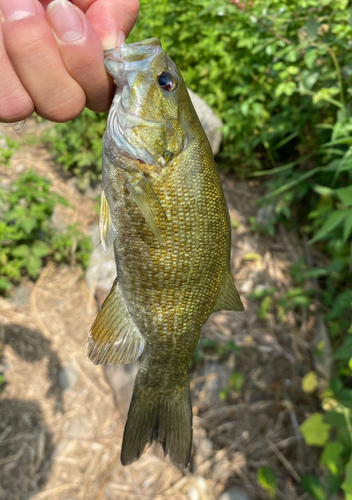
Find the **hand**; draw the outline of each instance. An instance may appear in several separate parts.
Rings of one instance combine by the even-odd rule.
[[[65,122],[79,115],[86,106],[94,111],[101,112],[108,110],[113,96],[113,82],[104,69],[103,58],[103,50],[115,47],[124,41],[137,19],[139,7],[138,0],[71,0],[19,0],[0,0],[0,9],[2,16],[0,31],[0,122],[15,122],[27,118],[35,110],[38,115],[56,122]]]

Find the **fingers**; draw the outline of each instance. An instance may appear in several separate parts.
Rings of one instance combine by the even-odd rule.
[[[113,48],[123,43],[137,20],[139,9],[139,4],[138,0],[73,0],[73,3],[81,9],[85,13],[91,24],[101,40],[105,50]]]
[[[39,115],[54,121],[67,121],[78,115],[86,105],[94,111],[105,111],[109,108],[113,94],[113,83],[104,70],[103,57],[103,48],[112,48],[124,41],[136,20],[139,7],[138,0],[72,0],[72,3],[67,0],[0,0],[1,23],[0,28],[0,121],[10,122],[26,119],[35,109]]]
[[[74,79],[70,76],[65,67],[53,33],[48,23],[44,9],[37,0],[0,0],[0,9],[3,17],[2,28],[4,43],[8,57],[16,71],[17,76],[30,97],[37,112],[40,116],[56,121],[67,121],[76,116],[83,110],[86,100],[85,92]],[[7,78],[1,78],[1,84],[2,90],[11,83],[11,71],[7,70]],[[21,119],[28,117],[28,103],[27,110],[23,107]],[[14,98],[8,95],[8,99],[11,103]]]
[[[53,31],[64,63],[67,71],[85,92],[87,99],[86,106],[97,112],[101,112],[105,111],[109,108],[113,95],[113,84],[106,72],[104,66],[104,57],[102,44],[99,37],[93,29],[83,12],[71,3],[65,0],[55,0],[47,7],[47,17]]]
[[[7,123],[19,121],[30,115],[34,110],[34,105],[32,100],[23,86],[12,66],[12,65],[8,57],[4,46],[1,25],[0,26],[0,63],[1,67],[0,90],[0,121]]]

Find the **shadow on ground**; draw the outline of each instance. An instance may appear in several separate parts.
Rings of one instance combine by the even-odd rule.
[[[41,409],[37,401],[27,401],[0,399],[0,500],[26,500],[39,491],[42,486],[46,483],[50,475],[51,465],[51,458],[53,450],[52,435],[44,423]]]
[[[63,391],[59,382],[59,375],[62,369],[61,363],[57,354],[51,347],[51,342],[38,330],[29,329],[17,324],[11,324],[3,327],[4,337],[5,344],[11,346],[15,353],[21,358],[28,363],[33,363],[41,360],[47,358],[47,376],[51,384],[45,396],[55,398],[55,410],[64,413],[63,396]]]

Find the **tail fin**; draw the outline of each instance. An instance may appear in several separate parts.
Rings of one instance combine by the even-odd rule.
[[[152,395],[147,391],[140,390],[138,376],[137,376],[124,432],[121,456],[121,463],[126,466],[138,459],[143,452],[146,444],[156,440],[160,442],[163,447],[165,454],[169,454],[171,462],[179,468],[185,468],[189,464],[192,444],[192,412],[189,385],[188,381],[183,389],[173,393],[158,393],[154,386]]]

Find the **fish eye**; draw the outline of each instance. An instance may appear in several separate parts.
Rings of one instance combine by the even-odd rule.
[[[157,78],[159,84],[162,89],[168,92],[172,92],[176,88],[177,84],[175,77],[170,73],[166,71],[160,73]]]

